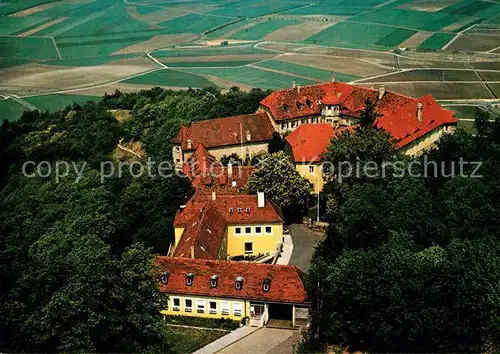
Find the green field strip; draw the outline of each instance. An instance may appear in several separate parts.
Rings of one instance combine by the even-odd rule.
[[[395,30],[386,36],[377,41],[375,44],[378,45],[390,47],[394,47],[397,46],[418,32],[414,31],[405,29],[395,29]]]
[[[238,17],[245,18],[254,18],[269,14],[281,12],[303,6],[309,3],[302,1],[259,0],[253,0],[251,1],[237,1],[233,3],[223,5],[218,9],[208,12],[209,14]]]
[[[34,96],[23,98],[23,100],[35,106],[43,111],[55,112],[59,110],[65,109],[66,107],[75,103],[82,105],[89,101],[99,102],[102,98],[98,96],[79,95],[63,94],[50,94],[48,95]]]
[[[188,87],[199,88],[216,85],[214,83],[204,77],[192,73],[163,69],[122,81],[123,83],[145,85],[171,86],[174,87]]]
[[[388,48],[375,45],[376,42],[393,33],[396,28],[381,25],[360,23],[340,22],[306,39],[306,43],[311,43],[357,49],[369,49],[384,50]]]
[[[456,36],[454,34],[440,33],[435,33],[416,48],[420,49],[433,50],[439,50],[451,40]]]
[[[202,33],[206,31],[222,25],[226,23],[234,21],[234,18],[228,18],[202,15],[198,14],[190,14],[183,16],[179,17],[163,22],[158,25],[161,27],[167,29],[172,33]]]
[[[27,108],[18,102],[11,99],[0,99],[0,122],[6,119],[10,121],[14,121],[18,120],[26,109]]]
[[[269,54],[269,52],[261,49],[255,48],[252,46],[239,47],[233,46],[220,46],[222,47],[209,48],[205,48],[168,50],[164,50],[154,51],[151,53],[155,58],[174,57],[204,56],[229,55],[261,54]]]
[[[125,54],[121,55],[114,55],[98,57],[82,58],[76,58],[72,59],[72,58],[57,60],[51,60],[45,61],[42,63],[46,65],[65,66],[79,66],[77,67],[86,66],[92,66],[103,65],[112,62],[130,58],[138,57],[138,54]],[[1,61],[0,66],[1,68]]]
[[[206,76],[210,75],[238,83],[245,84],[250,86],[263,88],[266,89],[278,89],[291,87],[293,81],[301,85],[309,85],[316,84],[318,82],[294,76],[266,71],[251,67],[239,67],[237,68],[212,68],[200,69],[196,68],[188,69],[178,69],[180,70],[192,73]]]
[[[6,68],[18,66],[22,65],[37,62],[29,59],[7,58],[0,58],[0,68]]]
[[[210,39],[223,38],[227,34],[231,32],[236,30],[241,27],[249,24],[255,21],[252,19],[246,19],[228,25],[216,30],[213,32],[209,33],[206,37]]]
[[[275,60],[267,60],[259,62],[254,66],[285,72],[294,75],[304,76],[309,78],[327,82],[331,80],[332,75],[334,75],[336,81],[347,82],[353,81],[361,78],[360,77],[316,68],[304,65],[297,64]]]
[[[355,16],[349,19],[351,21],[365,22],[395,26],[428,31],[437,31],[443,28],[466,18],[467,16],[438,11],[439,12],[433,12],[415,11],[389,7],[384,7]]]
[[[338,0],[336,1],[328,0],[326,1],[322,1],[310,6],[298,8],[286,11],[284,11],[284,14],[299,15],[329,15],[352,16],[371,9],[375,4],[379,3],[378,0],[374,2],[366,1],[352,1]]]
[[[151,13],[155,12],[161,9],[161,7],[156,7],[144,5],[144,6],[139,5],[137,6],[136,7],[137,13],[139,13],[141,15],[147,15]]]
[[[0,36],[0,52],[4,57],[8,58],[31,59],[58,59],[58,53],[51,38],[17,37],[4,37]]]
[[[4,16],[10,14],[24,10],[28,8],[29,8],[50,2],[54,0],[24,0],[20,1],[11,1],[9,2],[5,1],[3,2],[3,6],[0,6],[0,16]]]
[[[0,17],[0,34],[12,35],[22,33],[52,19],[50,17],[38,16],[31,16],[27,17]]]
[[[267,21],[259,23],[253,26],[236,32],[229,37],[233,39],[244,40],[258,40],[263,38],[268,34],[286,26],[293,25],[301,23],[300,21],[294,20],[267,20]]]
[[[160,61],[164,64],[170,67],[232,67],[243,66],[254,63],[258,62],[260,60],[235,60],[231,61],[208,61],[186,62],[178,62]]]

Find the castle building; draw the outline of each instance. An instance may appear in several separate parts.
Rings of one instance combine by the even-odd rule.
[[[168,296],[168,307],[161,312],[165,315],[178,315],[211,318],[227,318],[240,321],[245,320],[250,326],[262,326],[276,320],[282,325],[301,326],[307,325],[310,303],[307,301],[302,272],[294,266],[196,259],[163,257],[157,257],[156,261],[160,274],[160,292]]]

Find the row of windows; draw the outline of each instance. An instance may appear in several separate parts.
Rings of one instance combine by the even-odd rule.
[[[281,123],[281,128],[282,130],[290,128],[296,128],[297,126],[301,124],[313,123],[318,123],[320,122],[320,118],[318,117],[313,117],[315,118],[308,119],[306,118],[299,120],[288,122]]]
[[[244,232],[245,235],[254,234],[262,234],[264,230],[265,235],[266,234],[272,234],[272,227],[270,226],[264,226],[266,227],[258,226],[253,226],[255,227],[250,226],[246,226],[244,227],[235,227],[235,233],[236,235],[240,235]]]
[[[230,315],[231,309],[230,302],[226,301],[220,301],[220,309],[217,302],[218,301],[213,301],[201,299],[197,299],[195,303],[194,303],[193,299],[184,299],[184,312],[191,313],[189,312],[194,312],[202,314],[206,313],[206,310],[210,314],[216,315],[220,313],[222,315]],[[233,316],[242,316],[243,307],[243,303],[239,302],[233,302]],[[172,310],[176,312],[181,312],[181,298],[172,297]],[[196,308],[192,308],[194,304],[196,304]],[[206,305],[208,301],[208,308]]]

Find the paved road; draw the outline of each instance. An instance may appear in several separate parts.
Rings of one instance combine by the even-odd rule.
[[[295,330],[271,328],[263,327],[220,351],[217,353],[224,354],[276,354],[293,354],[293,344],[294,344],[300,341],[300,331]]]
[[[289,264],[295,265],[303,271],[307,271],[309,267],[316,243],[321,240],[322,236],[318,233],[310,230],[300,224],[293,224],[288,226],[291,234],[294,246],[291,258]]]

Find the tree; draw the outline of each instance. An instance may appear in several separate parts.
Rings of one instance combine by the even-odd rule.
[[[285,146],[285,142],[281,135],[279,133],[275,132],[274,132],[272,136],[272,138],[269,144],[269,153],[275,153],[281,151],[283,151]]]
[[[359,123],[361,127],[373,127],[373,126],[375,122],[378,118],[383,116],[383,115],[376,112],[375,104],[372,100],[368,99],[367,98],[364,102],[364,108],[361,112],[360,115],[360,121]]]
[[[223,155],[220,159],[220,163],[224,166],[226,166],[230,164],[234,165],[238,165],[242,166],[243,164],[243,162],[239,155],[235,153],[230,154],[232,155],[226,156],[228,155]]]
[[[266,197],[283,209],[286,219],[292,219],[301,215],[307,206],[310,199],[311,189],[307,180],[299,174],[290,160],[283,152],[269,154],[261,162],[252,173],[244,190],[250,194],[255,194],[258,192],[264,192]]]

